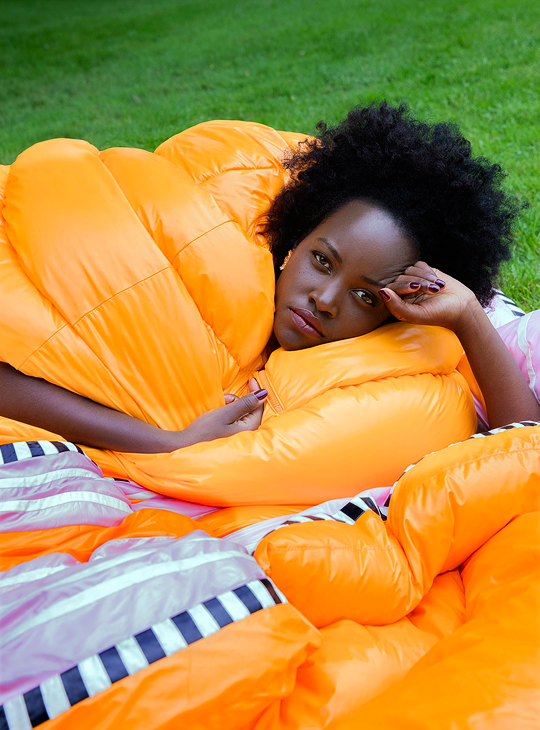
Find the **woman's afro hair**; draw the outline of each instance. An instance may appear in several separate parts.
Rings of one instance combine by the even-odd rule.
[[[405,103],[395,108],[384,101],[353,109],[341,123],[332,128],[321,122],[317,125],[318,136],[304,141],[285,160],[284,165],[290,174],[290,180],[274,200],[265,223],[265,234],[269,243],[277,270],[287,253],[333,212],[353,199],[365,199],[379,206],[391,215],[417,247],[418,258],[459,280],[471,289],[485,306],[491,298],[493,285],[502,261],[509,259],[514,221],[522,206],[501,187],[505,174],[499,166],[482,157],[472,158],[470,144],[452,123],[427,124],[414,119]]]

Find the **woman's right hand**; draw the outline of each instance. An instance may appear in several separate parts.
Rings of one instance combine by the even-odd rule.
[[[266,390],[259,390],[255,380],[251,379],[249,386],[251,392],[241,398],[229,395],[225,396],[226,404],[218,408],[210,410],[197,418],[185,429],[179,432],[164,432],[165,446],[164,451],[171,451],[198,443],[231,436],[242,431],[255,430],[260,427],[263,411],[263,406],[268,394]]]

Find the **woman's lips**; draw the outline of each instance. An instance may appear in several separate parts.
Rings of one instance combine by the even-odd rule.
[[[307,310],[299,308],[289,308],[293,322],[299,331],[319,340],[324,337],[324,332],[320,320]]]

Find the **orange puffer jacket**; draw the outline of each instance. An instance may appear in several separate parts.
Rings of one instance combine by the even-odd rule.
[[[468,385],[457,369],[463,350],[453,334],[441,328],[391,324],[362,337],[295,352],[274,351],[265,363],[264,350],[272,329],[274,289],[273,261],[259,230],[260,218],[285,180],[281,157],[303,137],[256,124],[214,121],[187,130],[160,146],[155,154],[135,149],[112,149],[102,152],[83,141],[57,140],[40,143],[22,153],[12,166],[0,168],[0,358],[27,374],[40,377],[164,429],[181,429],[202,413],[223,404],[223,392],[244,393],[250,375],[270,391],[260,429],[164,454],[124,454],[87,449],[108,476],[125,477],[162,494],[213,506],[288,505],[289,509],[355,494],[365,488],[390,485],[410,462],[475,432],[476,417]],[[52,437],[41,430],[3,419],[0,423],[0,442]]]

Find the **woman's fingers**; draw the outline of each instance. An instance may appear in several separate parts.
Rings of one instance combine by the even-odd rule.
[[[382,297],[389,312],[398,320],[419,324],[429,323],[429,316],[425,313],[423,309],[416,304],[403,298],[397,293],[388,287],[386,287],[379,292]]]
[[[411,300],[414,295],[433,295],[438,293],[446,287],[446,282],[442,277],[442,272],[432,268],[422,261],[419,261],[412,265],[406,268],[403,274],[399,276],[386,287],[401,296]]]
[[[419,276],[412,276],[407,274],[400,276],[386,288],[391,289],[401,296],[411,294],[427,294],[429,295],[436,294],[444,288],[445,284],[442,280],[436,279],[438,283]]]
[[[268,393],[265,389],[259,389],[246,395],[227,406],[225,406],[231,434],[245,430],[254,430],[258,428],[261,422],[263,409],[262,408],[267,397]]]
[[[229,418],[229,422],[232,423],[253,412],[262,406],[267,397],[268,393],[265,389],[261,389],[254,392],[237,399],[237,400],[225,407],[227,409],[227,417]]]
[[[259,385],[254,377],[252,377],[248,380],[248,384],[249,392],[253,393],[259,390]]]
[[[425,262],[419,261],[405,270],[404,274],[412,278],[424,280],[431,283],[436,284],[441,288],[445,287],[444,275],[441,276],[442,272],[436,269],[430,268]]]
[[[252,430],[256,430],[260,425],[262,418],[263,406],[268,394],[265,389],[260,389],[258,384],[255,378],[250,378],[248,385],[250,392],[241,398],[233,394],[224,394],[225,406],[213,411],[217,418],[222,420],[224,432],[220,435],[225,436],[232,435],[241,431]]]

